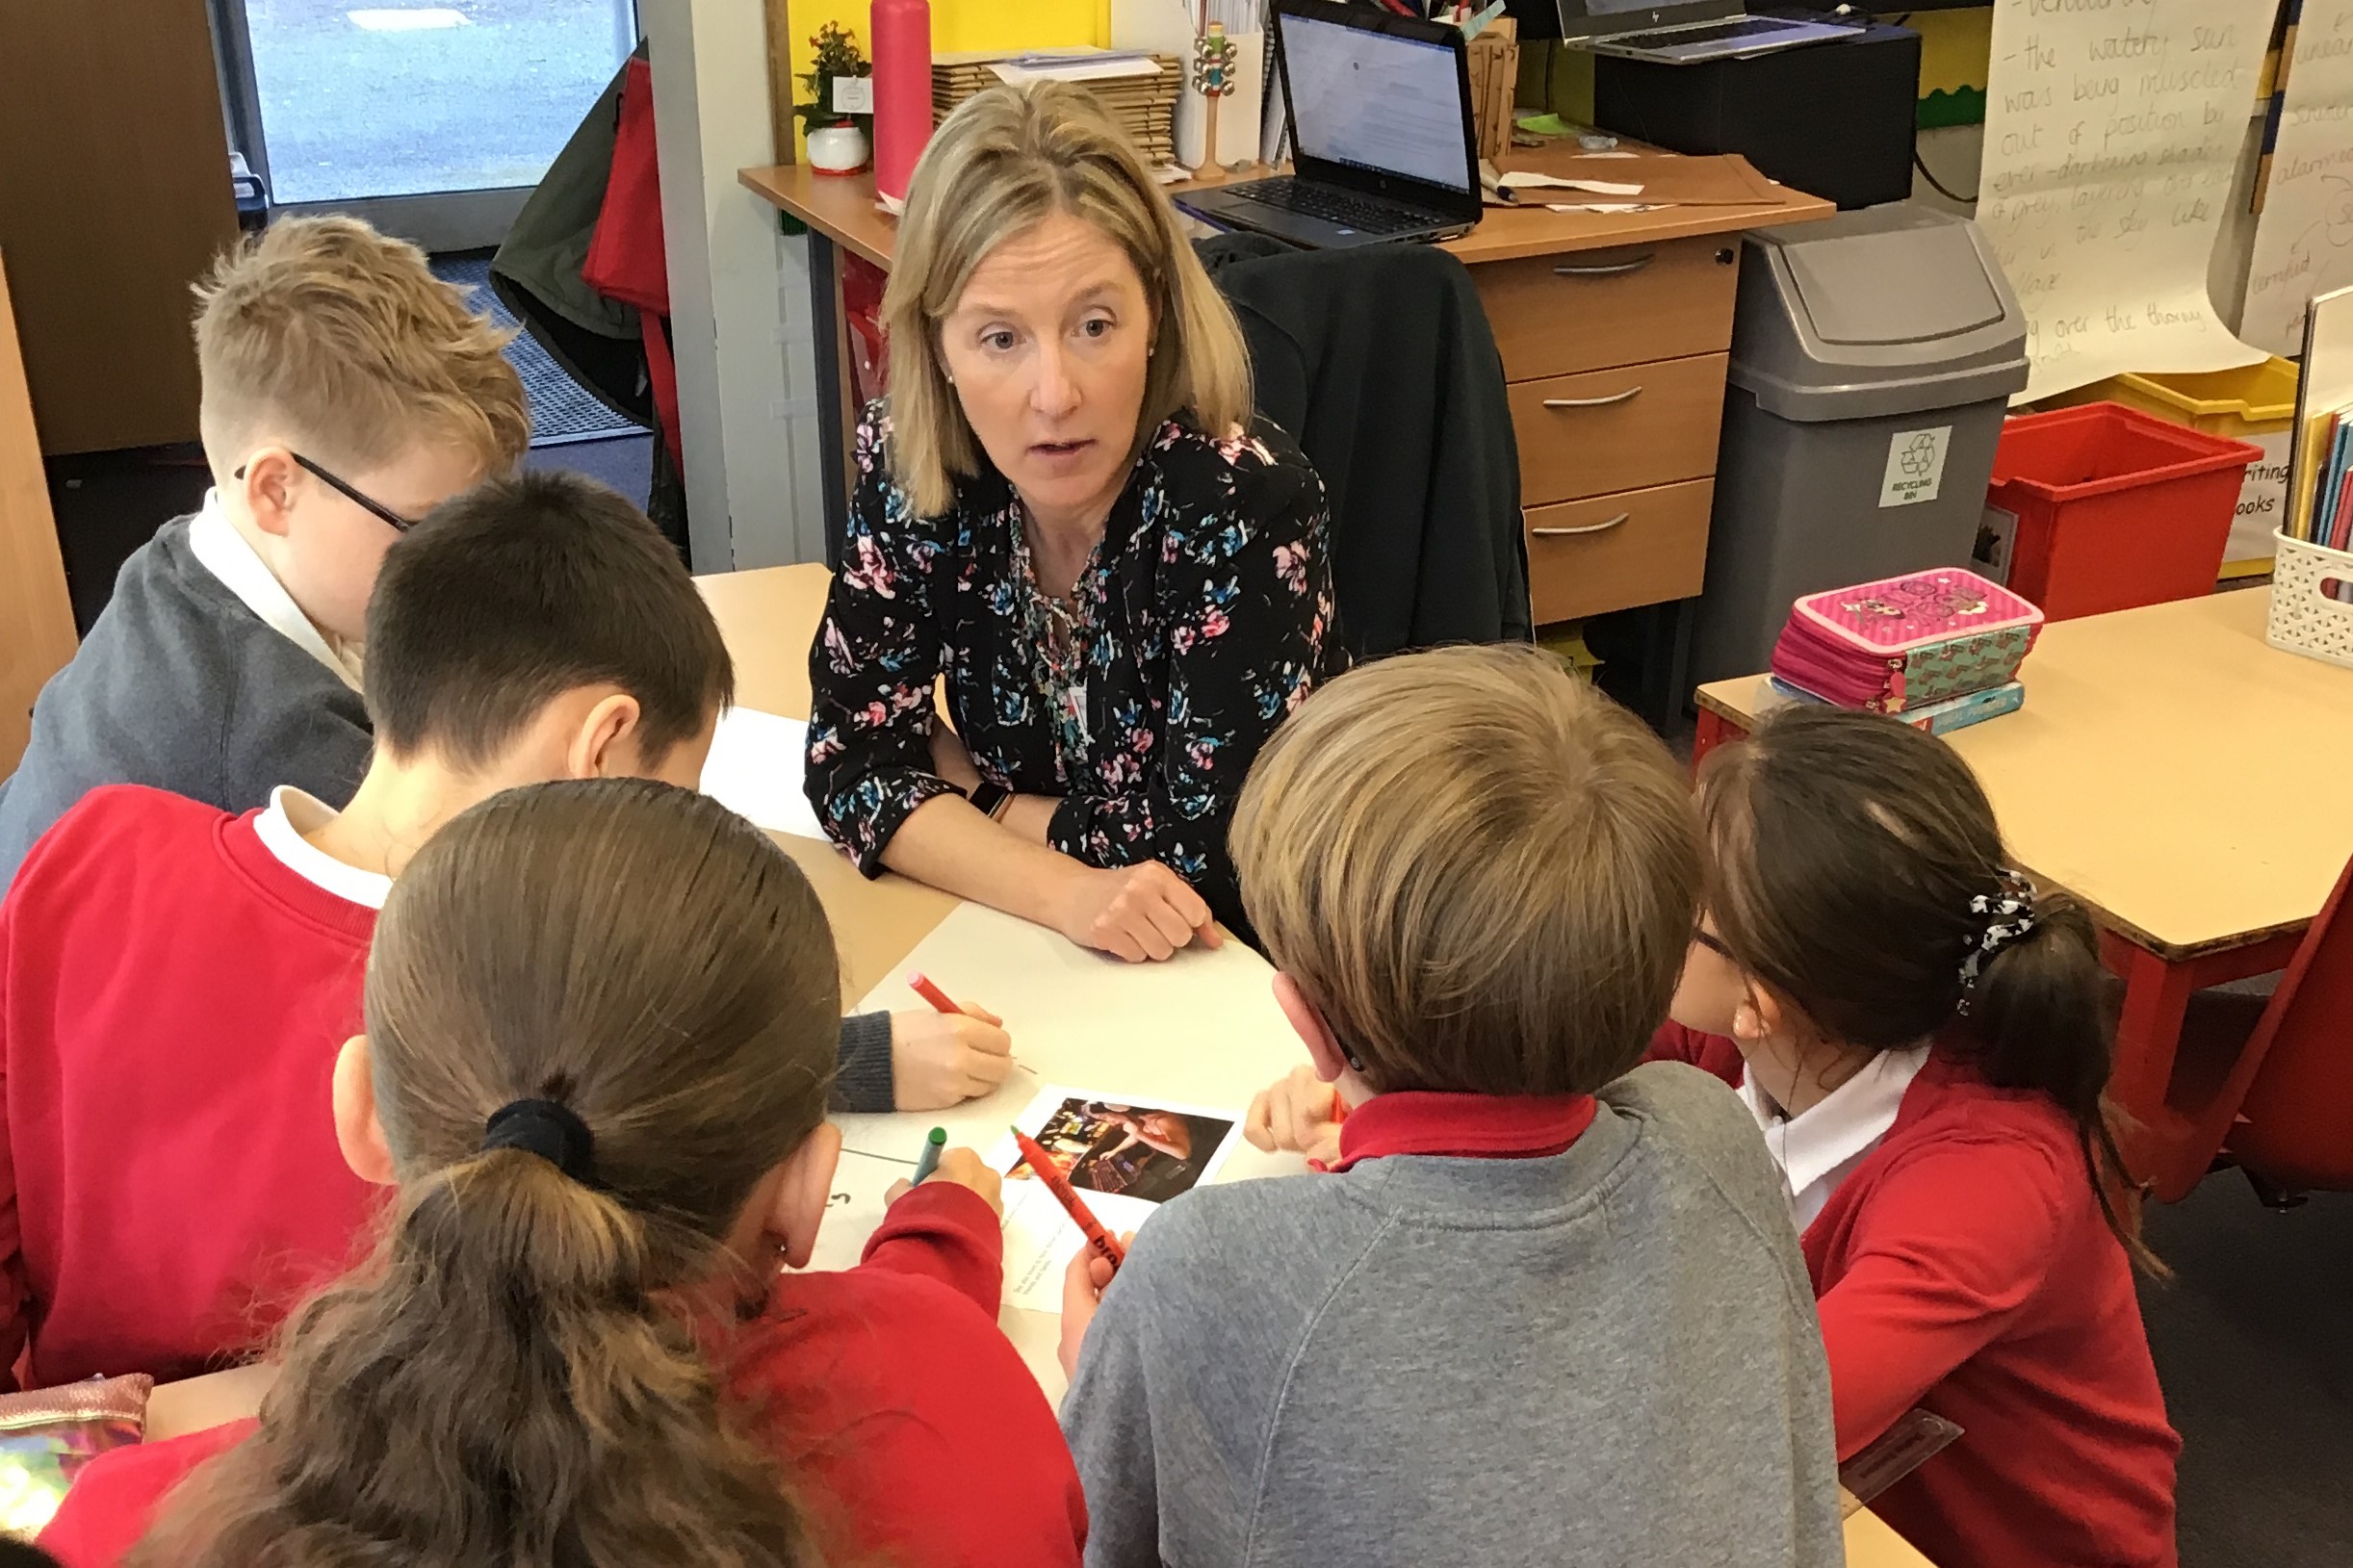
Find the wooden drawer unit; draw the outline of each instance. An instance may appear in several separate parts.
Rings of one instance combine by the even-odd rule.
[[[1478,265],[1472,274],[1497,342],[1507,380],[1514,382],[1639,362],[1721,352],[1731,345],[1739,239],[1729,236],[1672,241],[1615,249],[1568,252]]]
[[[1729,355],[1719,352],[1513,384],[1507,389],[1519,455],[1523,506],[1534,507],[1569,500],[1709,476],[1715,471]]]
[[[1703,478],[1528,509],[1524,512],[1534,620],[1540,625],[1695,595],[1702,586],[1714,480]]]

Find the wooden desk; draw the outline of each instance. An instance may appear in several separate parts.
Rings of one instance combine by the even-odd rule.
[[[735,658],[739,702],[805,720],[808,710],[807,656],[818,624],[829,576],[822,566],[800,565],[706,577],[698,579]],[[832,921],[848,974],[844,995],[855,999],[887,974],[956,904],[950,897],[891,874],[869,884],[828,845],[779,834],[778,839],[812,877]],[[1848,1568],[1930,1568],[1926,1560],[1867,1509],[1845,1520]],[[193,1392],[213,1396],[200,1405],[194,1397],[174,1400],[175,1421],[187,1407],[208,1410],[219,1420],[217,1400],[253,1397],[246,1387],[215,1385]]]
[[[1990,795],[2017,863],[2082,899],[2103,927],[2104,957],[2127,984],[2111,1093],[2143,1128],[2128,1148],[2135,1171],[2167,1202],[2187,1195],[2219,1148],[2247,1087],[2241,1073],[2174,1072],[2184,1013],[2193,990],[2283,968],[2353,852],[2353,813],[2288,808],[2290,796],[2353,770],[2353,672],[2271,649],[2264,640],[2269,590],[2233,592],[2048,625],[2021,672],[2029,697],[2022,711],[1958,732],[1950,738]],[[1701,686],[1697,755],[1750,727],[1774,702],[1760,676]]]
[[[1469,266],[1503,358],[1518,447],[1533,610],[1539,625],[1690,599],[1701,590],[1742,230],[1828,217],[1832,204],[1761,180],[1738,158],[1729,161],[1760,194],[1754,206],[1672,205],[1645,214],[1554,213],[1539,205],[1489,210],[1473,233],[1443,245]],[[888,270],[897,223],[877,206],[870,175],[822,176],[801,165],[741,170],[740,183],[808,227],[821,424],[829,449],[843,455],[822,469],[828,539],[842,530],[850,486],[848,361],[841,324],[839,248]],[[1660,689],[1647,707],[1681,702],[1688,613],[1668,617],[1647,663]],[[1682,159],[1650,152],[1596,166],[1585,159],[1577,172],[1658,185]],[[1560,172],[1574,153],[1544,148],[1507,156],[1503,168]],[[1255,169],[1196,182],[1212,184],[1264,173]]]
[[[5,266],[0,264],[0,780],[13,772],[29,738],[30,709],[42,684],[74,655],[77,639],[18,341]]]

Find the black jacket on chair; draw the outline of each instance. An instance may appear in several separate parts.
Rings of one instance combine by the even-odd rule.
[[[1239,319],[1251,351],[1257,411],[1292,433],[1323,480],[1330,500],[1338,629],[1351,654],[1360,657],[1449,642],[1528,640],[1532,625],[1516,450],[1498,350],[1467,270],[1452,255],[1431,246],[1403,244],[1306,252],[1255,236],[1225,235],[1196,246]]]

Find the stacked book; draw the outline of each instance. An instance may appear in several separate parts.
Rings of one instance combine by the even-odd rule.
[[[1943,733],[2015,710],[2024,704],[2024,687],[2015,676],[2045,620],[2039,608],[1991,581],[1960,569],[1938,568],[1798,599],[1773,652],[1771,683],[1783,697],[1885,713],[1931,733]]]
[[[933,65],[933,99],[936,124],[973,94],[1004,82],[1023,83],[1040,80],[1071,80],[1085,86],[1127,135],[1150,166],[1162,167],[1175,160],[1174,115],[1185,78],[1183,63],[1174,55],[1073,50],[1043,54],[960,54],[936,57]]]

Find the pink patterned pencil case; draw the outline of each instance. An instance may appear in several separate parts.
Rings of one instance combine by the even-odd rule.
[[[2039,608],[2003,587],[1963,569],[1938,568],[1798,599],[1772,653],[1772,674],[1782,681],[1842,707],[1890,713],[2004,684],[2012,680],[2045,621]]]

